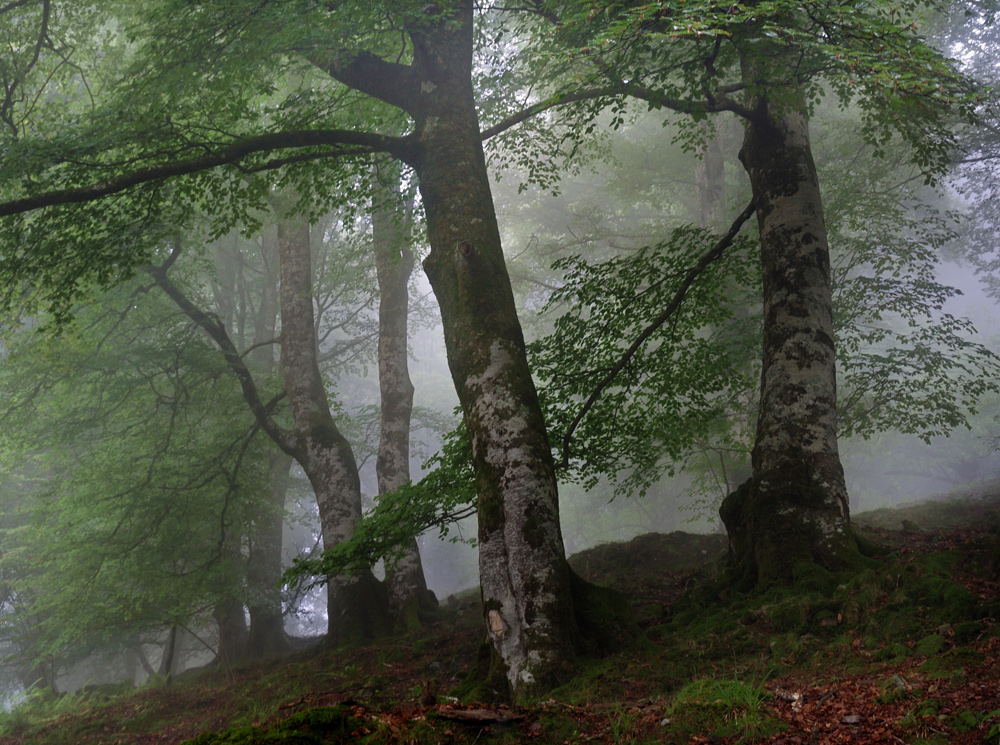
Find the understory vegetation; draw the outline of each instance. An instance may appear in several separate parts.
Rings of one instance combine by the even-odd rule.
[[[263,745],[267,743],[607,743],[1000,743],[1000,483],[983,492],[857,515],[853,524],[865,543],[883,550],[862,572],[834,574],[812,565],[796,567],[796,585],[740,594],[724,581],[725,538],[721,535],[647,534],[624,543],[603,544],[573,556],[570,563],[584,578],[621,589],[628,597],[645,632],[641,644],[630,652],[588,662],[570,681],[542,699],[517,707],[469,696],[480,636],[479,591],[471,590],[443,601],[439,619],[420,630],[367,645],[299,652],[270,662],[187,675],[170,684],[155,678],[139,689],[108,685],[61,696],[39,693],[0,719],[3,744],[191,743],[198,745]]]

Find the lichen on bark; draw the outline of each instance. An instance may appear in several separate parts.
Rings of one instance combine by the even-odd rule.
[[[764,318],[760,402],[756,437],[752,453],[753,477],[725,499],[720,512],[730,537],[731,566],[741,578],[758,584],[792,580],[791,570],[797,561],[811,561],[831,569],[843,569],[860,557],[850,528],[848,496],[838,450],[836,424],[836,367],[829,251],[818,178],[812,157],[804,100],[785,91],[778,106],[768,100],[766,89],[753,84],[740,158],[749,176],[755,202],[760,240]],[[744,79],[754,81],[772,79],[785,61],[768,59],[764,70],[756,67],[761,60],[744,57]]]

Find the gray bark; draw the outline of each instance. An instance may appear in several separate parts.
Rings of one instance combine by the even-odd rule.
[[[803,106],[790,105],[786,97],[779,109],[763,95],[751,102],[753,117],[746,124],[745,140],[740,156],[749,175],[755,199],[761,247],[764,309],[763,361],[759,418],[752,458],[753,478],[725,501],[721,513],[730,536],[733,564],[749,579],[762,583],[792,580],[798,562],[815,562],[832,569],[850,565],[856,548],[849,526],[848,497],[838,450],[836,430],[836,378],[829,252],[818,179],[811,153],[808,125]],[[745,74],[755,77],[759,74],[748,63]]]
[[[471,84],[472,7],[458,11],[455,18],[413,35],[415,70],[421,93],[412,107],[420,148],[414,161],[427,218],[431,254],[423,263],[441,308],[449,363],[471,441],[478,494],[480,573],[487,638],[495,648],[515,700],[561,683],[571,674],[578,634],[559,521],[558,498],[551,452],[538,400],[526,359],[524,342],[504,261],[484,157]]]
[[[293,421],[296,445],[294,456],[305,472],[316,495],[324,544],[328,548],[338,545],[350,536],[361,517],[360,481],[352,448],[338,428],[332,416],[319,368],[317,342],[314,323],[312,275],[308,224],[303,217],[286,217],[281,220],[278,233],[281,279],[281,368]],[[368,571],[362,576],[337,575],[328,578],[328,641],[339,644],[380,631],[385,621],[382,599],[370,597],[378,591],[374,579]]]
[[[386,493],[410,481],[410,431],[414,389],[408,373],[408,284],[415,262],[409,243],[409,216],[398,210],[394,213],[386,202],[391,198],[386,190],[381,195],[376,183],[376,205],[372,215],[374,251],[380,296],[378,356],[381,403],[380,437],[376,466],[379,494]],[[436,600],[427,587],[418,545],[415,537],[404,548],[404,552],[385,577],[390,611],[397,629],[406,630],[421,626],[421,612],[437,606]]]

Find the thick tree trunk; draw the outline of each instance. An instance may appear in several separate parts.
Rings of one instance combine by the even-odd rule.
[[[426,216],[431,253],[423,263],[441,308],[449,364],[471,441],[478,493],[480,575],[487,635],[498,653],[515,699],[555,686],[571,675],[578,636],[570,580],[560,529],[556,480],[545,426],[526,359],[523,338],[504,261],[481,142],[471,83],[472,11],[465,10],[456,18],[422,34],[414,33],[414,66],[423,82],[417,116],[421,152],[415,163]]]
[[[387,205],[376,204],[372,217],[374,250],[380,295],[378,356],[381,403],[380,439],[376,466],[379,494],[390,491],[410,481],[410,431],[414,389],[408,373],[408,285],[414,264],[413,254],[408,244],[409,238],[408,215],[393,214]],[[436,599],[427,587],[416,539],[412,539],[397,563],[386,575],[386,584],[390,611],[397,630],[409,630],[421,627],[422,619],[438,605]]]
[[[762,584],[792,580],[800,562],[817,563],[829,569],[846,568],[858,554],[849,523],[848,497],[838,451],[836,429],[836,384],[829,251],[816,170],[811,153],[806,115],[786,103],[779,111],[763,98],[753,102],[754,118],[748,121],[740,157],[750,178],[757,209],[763,278],[764,326],[760,411],[752,457],[753,477],[723,502],[721,514],[729,533],[733,566],[747,579]]]
[[[541,410],[526,359],[524,342],[504,261],[481,140],[472,87],[473,2],[428,4],[407,31],[414,47],[411,65],[388,62],[368,53],[349,54],[319,49],[309,58],[343,83],[406,111],[414,120],[414,133],[401,141],[396,155],[416,169],[432,251],[423,264],[440,306],[449,364],[471,443],[478,498],[480,572],[487,639],[493,650],[491,676],[518,700],[558,684],[571,674],[583,629],[598,643],[587,651],[606,648],[607,641],[620,635],[626,643],[635,629],[623,597],[607,603],[608,595],[574,579],[565,558],[560,529],[554,467]],[[587,611],[602,604],[604,623]],[[613,626],[616,634],[600,633]]]
[[[333,420],[318,364],[318,353],[314,322],[312,276],[308,223],[301,217],[285,217],[279,225],[282,335],[281,367],[297,441],[295,457],[305,472],[313,488],[318,504],[324,547],[333,547],[347,539],[359,522],[361,515],[360,481],[352,448]],[[388,611],[384,591],[369,570],[359,576],[332,576],[328,582],[328,642],[340,644],[381,633],[386,629]]]

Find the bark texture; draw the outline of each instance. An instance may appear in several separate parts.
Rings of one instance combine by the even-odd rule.
[[[740,157],[750,178],[756,205],[761,249],[764,312],[763,361],[758,427],[752,455],[753,477],[725,500],[720,512],[729,534],[733,566],[749,580],[760,583],[792,581],[797,563],[815,562],[831,570],[849,565],[857,554],[849,522],[848,497],[838,451],[836,428],[836,381],[829,251],[817,174],[811,153],[807,119],[801,106],[790,105],[786,97],[779,109],[762,96],[752,102],[753,116],[747,123]]]
[[[581,639],[571,577],[562,542],[553,461],[537,395],[526,360],[523,337],[505,264],[492,200],[472,87],[473,3],[429,4],[407,31],[414,51],[411,65],[389,62],[367,53],[318,50],[311,60],[344,84],[406,111],[414,121],[413,131],[392,151],[416,170],[426,218],[431,252],[423,264],[441,309],[449,365],[471,442],[478,500],[480,570],[486,637],[499,673],[515,700],[531,697],[569,678]],[[617,605],[620,620],[630,613],[623,598]]]
[[[372,216],[375,259],[380,296],[378,356],[381,405],[380,439],[376,465],[379,494],[388,492],[410,481],[410,431],[414,389],[408,371],[408,285],[415,261],[409,245],[409,216],[392,212],[389,206],[390,195],[383,194],[382,204],[377,203]],[[401,631],[419,628],[438,605],[434,594],[428,590],[416,538],[410,541],[396,565],[387,574],[385,582],[391,615],[396,629]]]
[[[281,280],[281,368],[294,425],[295,445],[292,453],[307,475],[317,499],[324,545],[331,548],[347,539],[359,522],[361,515],[360,481],[352,448],[338,428],[331,414],[318,362],[318,351],[314,323],[312,273],[308,222],[301,217],[284,217],[279,224],[278,238]],[[387,603],[381,587],[369,570],[359,576],[333,576],[328,578],[328,642],[338,645],[383,632],[387,622]]]
[[[480,574],[487,634],[506,668],[506,678],[516,699],[559,684],[571,674],[578,634],[560,528],[557,492],[551,453],[535,389],[526,361],[523,337],[505,264],[490,190],[471,84],[472,13],[469,7],[454,22],[413,34],[414,68],[418,73],[421,93],[414,109],[421,150],[415,164],[427,219],[431,254],[423,263],[441,308],[449,363],[471,441],[478,493]]]

